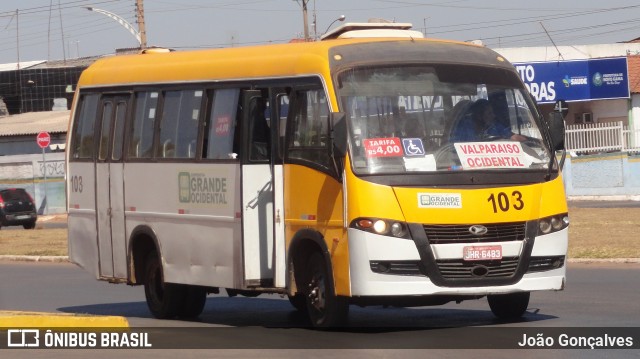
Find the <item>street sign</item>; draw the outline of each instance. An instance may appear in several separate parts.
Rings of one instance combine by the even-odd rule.
[[[561,113],[563,118],[566,118],[569,109],[568,106],[567,102],[563,100],[559,100],[555,102],[554,111],[556,112]]]
[[[50,145],[51,138],[48,132],[43,132],[45,131],[38,133],[37,138],[37,144],[43,149]]]

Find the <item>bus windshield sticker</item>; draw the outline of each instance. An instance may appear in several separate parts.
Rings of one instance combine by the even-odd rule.
[[[462,208],[462,197],[460,193],[418,193],[418,208]]]
[[[432,154],[421,157],[404,157],[404,165],[406,171],[437,171],[435,156]]]
[[[510,168],[528,168],[532,162],[525,153],[520,142],[514,141],[501,141],[499,142],[475,142],[455,143],[455,147],[457,154],[460,159],[462,167],[466,170],[473,169]]]
[[[424,146],[421,138],[403,138],[402,140],[405,156],[409,157],[418,156],[424,156],[425,154]]]
[[[231,123],[231,119],[230,115],[225,114],[218,117],[217,117],[215,125],[215,132],[216,136],[225,136],[229,134],[230,127]]]
[[[403,153],[400,138],[395,137],[393,138],[384,138],[364,139],[364,146],[367,158],[384,157],[398,157],[403,156]]]

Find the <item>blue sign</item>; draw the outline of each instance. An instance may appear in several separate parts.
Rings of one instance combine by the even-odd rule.
[[[558,100],[573,101],[581,101],[601,99],[630,98],[629,83],[626,57],[615,58],[531,63],[513,63],[529,91],[536,99],[538,103],[552,103]]]
[[[426,152],[425,151],[423,143],[420,138],[403,138],[402,141],[405,156],[424,156]]]

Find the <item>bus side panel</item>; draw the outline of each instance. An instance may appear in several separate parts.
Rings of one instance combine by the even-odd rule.
[[[286,244],[287,254],[291,239],[299,230],[307,228],[315,228],[322,234],[331,258],[336,294],[350,297],[350,283],[348,246],[343,221],[343,189],[341,184],[333,178],[316,170],[297,165],[285,165],[284,173],[285,177],[284,186],[286,229]]]
[[[99,267],[97,233],[96,218],[95,187],[95,170],[93,162],[68,162],[67,184],[68,204],[68,249],[70,261],[89,271],[97,278],[99,278]]]
[[[240,212],[239,183],[239,166],[235,164],[222,164],[126,163],[125,168],[125,205],[127,236],[129,242],[131,234],[138,226],[145,225],[152,229],[158,241],[166,282],[233,288],[237,282],[236,277],[241,274],[240,246],[241,224],[238,213]]]

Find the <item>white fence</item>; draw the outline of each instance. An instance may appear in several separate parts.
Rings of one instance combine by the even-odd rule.
[[[590,124],[579,124],[566,126],[565,141],[565,146],[568,151],[583,153],[612,152],[618,151],[625,152],[640,152],[640,130],[629,129],[628,126],[623,125],[623,122],[614,122]]]

